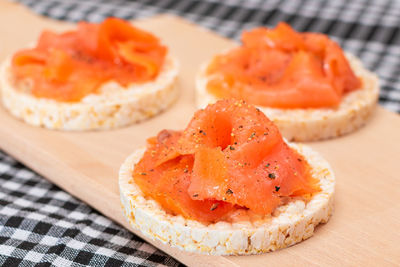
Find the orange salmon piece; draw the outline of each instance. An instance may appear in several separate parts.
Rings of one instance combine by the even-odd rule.
[[[35,48],[19,51],[13,56],[11,69],[16,80],[30,79],[34,82],[30,94],[42,98],[48,98],[64,102],[78,102],[88,94],[97,93],[102,84],[112,80],[125,87],[133,83],[142,83],[154,80],[160,72],[167,53],[167,48],[161,44],[158,38],[133,26],[127,22],[116,18],[109,18],[98,24],[80,22],[76,30],[58,34],[45,30],[41,35]]]
[[[162,130],[157,136],[148,139],[146,152],[141,160],[135,167],[133,176],[136,184],[141,188],[144,193],[159,202],[165,209],[171,213],[209,223],[221,220],[239,208],[248,209],[257,214],[264,215],[271,213],[281,202],[281,197],[301,196],[312,194],[319,191],[318,181],[311,176],[309,167],[305,159],[285,143],[276,126],[259,110],[243,101],[231,99],[219,101],[203,110],[197,111],[185,130],[181,131]]]
[[[339,105],[342,98],[345,93],[361,88],[361,82],[352,70],[342,50],[338,45],[323,34],[311,33],[298,33],[285,23],[279,23],[275,29],[258,28],[242,33],[242,46],[238,47],[223,55],[219,55],[214,58],[207,70],[208,75],[219,74],[209,79],[207,86],[209,92],[220,98],[233,98],[245,100],[252,104],[277,108],[310,108],[335,107]]]

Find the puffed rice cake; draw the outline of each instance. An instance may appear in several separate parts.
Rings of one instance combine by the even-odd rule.
[[[146,236],[186,251],[212,255],[232,255],[255,254],[273,251],[293,245],[312,236],[315,228],[318,224],[327,222],[333,211],[333,200],[335,188],[335,176],[329,164],[319,154],[308,147],[300,144],[291,144],[289,145],[303,155],[312,168],[312,175],[320,181],[321,191],[312,195],[310,199],[306,200],[302,198],[290,198],[285,204],[280,206],[269,216],[248,221],[238,221],[230,223],[222,221],[214,224],[206,225],[196,221],[169,214],[155,201],[144,196],[139,187],[134,183],[132,175],[134,166],[141,158],[145,149],[139,149],[129,156],[122,165],[119,172],[119,181],[120,195],[123,211],[126,219],[134,229],[138,229]]]

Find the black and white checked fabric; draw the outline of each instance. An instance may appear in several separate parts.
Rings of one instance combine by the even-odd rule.
[[[366,66],[379,75],[381,84],[380,104],[392,111],[400,112],[400,1],[380,0],[337,0],[333,1],[311,0],[269,0],[265,1],[255,0],[160,0],[131,1],[122,0],[18,0],[39,14],[61,20],[76,21],[85,20],[98,22],[109,16],[114,16],[129,19],[144,17],[166,12],[181,16],[227,37],[238,39],[242,30],[260,25],[273,26],[280,21],[287,21],[298,31],[313,31],[326,33],[339,42],[344,49],[360,57]],[[89,265],[96,266],[155,266],[159,265],[176,266],[180,264],[79,201],[69,195],[0,151],[0,266],[30,266],[36,263],[40,265],[73,266]]]
[[[0,152],[0,266],[32,266],[36,264],[40,266],[140,266],[179,266],[182,265],[144,241],[100,214],[62,190],[28,169],[10,157]]]

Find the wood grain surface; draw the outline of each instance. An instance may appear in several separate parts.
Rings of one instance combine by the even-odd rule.
[[[400,266],[400,116],[378,107],[368,125],[355,133],[329,141],[309,143],[312,147],[321,153],[331,164],[337,177],[337,189],[335,201],[335,211],[330,221],[326,224],[318,227],[313,237],[292,247],[271,253],[253,256],[207,256],[188,253],[175,249],[156,241],[144,239],[189,266],[262,266],[276,264],[283,266],[305,265],[310,266]],[[4,109],[0,107],[0,148],[13,156],[54,183],[143,238],[139,231],[130,229],[124,219],[120,208],[117,175],[120,164],[134,149],[143,146],[146,138],[165,128],[174,129],[182,129],[188,122],[194,111],[194,76],[200,63],[219,51],[233,45],[232,41],[227,40],[178,18],[169,16],[162,16],[135,22],[139,26],[151,31],[162,38],[181,62],[181,72],[179,82],[181,96],[171,109],[156,117],[136,125],[116,130],[100,132],[61,132],[32,127],[10,116]],[[64,30],[72,25],[39,17],[17,4],[0,1],[0,61],[16,50],[34,41],[43,29]]]

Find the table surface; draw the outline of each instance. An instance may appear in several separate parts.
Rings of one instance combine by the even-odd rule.
[[[54,186],[50,184],[8,156],[1,154],[0,172],[3,183],[0,193],[0,214],[5,215],[0,219],[4,227],[0,229],[1,242],[0,257],[1,262],[20,260],[28,263],[34,261],[66,263],[67,262],[78,262],[91,265],[98,265],[115,262],[138,263],[146,265],[162,264],[175,266],[176,262],[121,228]],[[12,28],[2,27],[3,33],[20,41],[26,40],[27,36],[14,33]],[[0,12],[9,11],[16,5],[0,3]],[[395,78],[387,82],[383,82],[385,90],[396,92],[390,85],[394,85]],[[398,241],[398,236],[389,237],[383,234],[382,240]],[[27,27],[37,32],[45,24]],[[282,253],[276,253],[275,258],[285,263]],[[398,53],[398,49],[389,49],[393,45],[388,45],[388,52]],[[395,251],[390,249],[385,255],[391,256]],[[397,155],[393,153],[393,158],[387,164],[393,163]],[[367,50],[360,53],[368,56],[371,51]],[[388,125],[384,124],[384,130],[389,131]],[[393,258],[389,257],[388,263],[393,263]],[[0,43],[0,49],[5,47],[4,43]],[[6,12],[11,17],[16,14]],[[45,218],[46,223],[39,223]],[[30,32],[31,37],[37,33]],[[378,114],[385,113],[379,109]],[[379,64],[388,67],[383,62]],[[7,22],[7,17],[3,17]],[[377,52],[376,48],[372,52]],[[394,64],[394,68],[399,65]],[[372,255],[377,255],[373,251]],[[2,53],[6,52],[3,48]],[[23,20],[29,22],[29,19]]]

